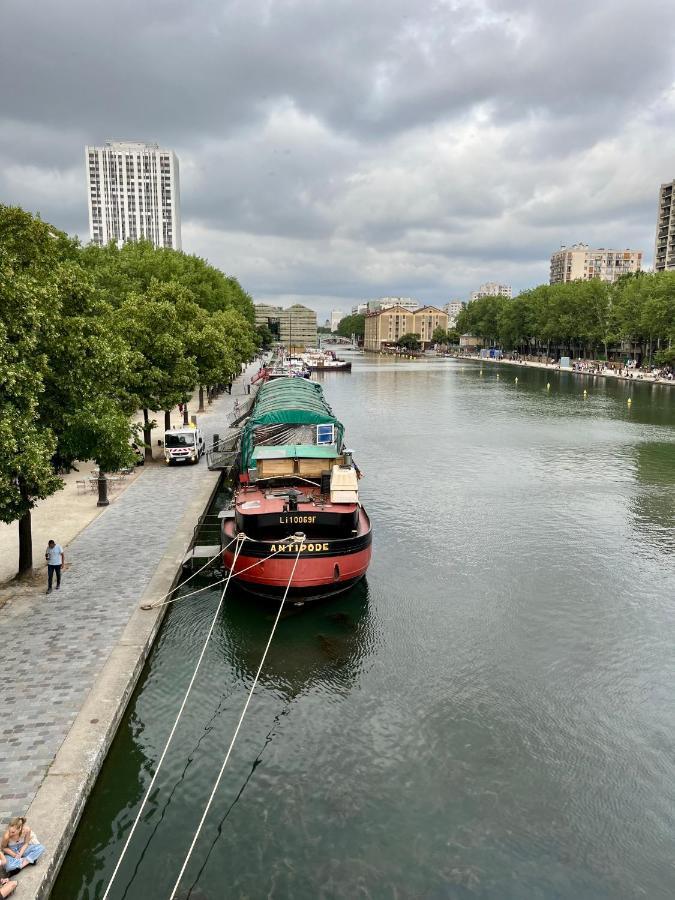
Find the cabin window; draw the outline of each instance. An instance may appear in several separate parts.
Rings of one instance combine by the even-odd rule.
[[[316,427],[316,441],[317,445],[328,445],[334,443],[334,437],[335,427],[333,423],[328,424],[318,424]]]

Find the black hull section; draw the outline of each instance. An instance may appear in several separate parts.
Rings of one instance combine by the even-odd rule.
[[[304,589],[290,588],[286,603],[294,605],[299,605],[308,602],[314,602],[334,597],[349,590],[366,576],[362,575],[351,580]],[[260,585],[237,579],[237,587],[250,595],[268,601],[280,602],[285,592],[285,588]]]

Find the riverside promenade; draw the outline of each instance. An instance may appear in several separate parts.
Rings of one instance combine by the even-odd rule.
[[[64,572],[61,589],[47,596],[42,582],[33,594],[21,594],[2,609],[3,633],[4,713],[0,731],[0,824],[13,815],[25,815],[47,850],[37,864],[18,873],[20,896],[46,898],[132,690],[161,623],[163,609],[142,611],[139,604],[162,598],[174,584],[199,516],[206,508],[218,484],[220,473],[208,471],[204,457],[199,465],[182,467],[150,466],[64,549],[69,568]],[[222,394],[198,419],[209,448],[214,433],[225,435],[234,402],[246,400],[246,385],[259,366],[253,364],[235,382],[232,395]]]

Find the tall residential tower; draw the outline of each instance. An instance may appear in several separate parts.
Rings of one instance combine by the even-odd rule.
[[[662,271],[675,268],[675,207],[673,203],[673,195],[675,187],[675,180],[661,185],[659,193],[659,197],[654,258],[654,271]]]
[[[181,249],[179,170],[178,159],[173,151],[159,148],[155,143],[110,141],[103,146],[86,146],[90,235],[92,242],[103,245],[111,241],[122,243],[128,240],[148,239],[157,247]]]

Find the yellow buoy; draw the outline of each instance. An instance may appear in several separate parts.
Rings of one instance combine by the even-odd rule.
[[[585,396],[587,396],[587,391],[588,390],[584,389],[583,394]]]
[[[627,403],[628,406],[631,406],[632,404],[632,399],[630,398],[628,398]]]
[[[515,382],[517,385],[518,381],[518,377],[515,378]]]
[[[481,375],[483,374],[483,370],[481,369],[479,374]]]
[[[548,381],[546,386],[547,390],[550,390],[550,386],[551,388],[550,381],[549,383]]]

